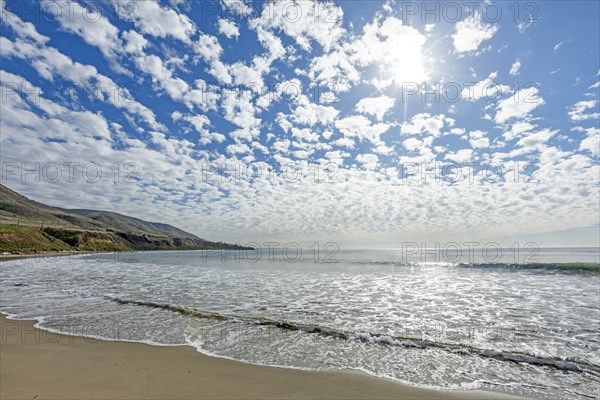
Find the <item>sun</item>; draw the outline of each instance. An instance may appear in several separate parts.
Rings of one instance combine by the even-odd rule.
[[[391,65],[390,73],[393,74],[393,80],[395,85],[400,86],[404,83],[414,83],[419,84],[423,82],[427,79],[427,74],[423,65],[423,58],[421,48],[421,46],[417,46],[412,43],[403,49],[402,56],[395,60],[393,65]]]
[[[377,54],[378,76],[375,80],[382,86],[387,87],[392,85],[397,86],[401,86],[407,84],[420,84],[428,79],[428,75],[424,66],[423,47],[426,41],[426,37],[413,27],[398,23],[394,26],[387,26],[384,23],[381,27],[380,39],[385,39],[376,44],[380,47],[372,50],[372,54]]]

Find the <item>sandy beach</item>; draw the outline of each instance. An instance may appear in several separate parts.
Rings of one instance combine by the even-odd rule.
[[[236,399],[515,399],[510,396],[482,391],[462,392],[447,392],[422,389],[352,372],[314,372],[257,366],[202,355],[190,347],[160,347],[134,343],[103,341],[88,338],[59,335],[34,328],[34,321],[16,321],[0,316],[1,345],[0,354],[0,399]]]

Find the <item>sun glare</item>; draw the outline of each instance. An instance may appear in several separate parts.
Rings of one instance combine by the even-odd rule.
[[[411,46],[404,51],[403,57],[397,61],[392,72],[394,74],[393,78],[396,85],[402,85],[402,83],[421,83],[428,78],[423,66],[423,59],[420,47],[415,46]]]
[[[428,77],[423,65],[423,56],[422,52],[426,39],[417,29],[396,22],[393,26],[384,23],[381,28],[384,33],[378,36],[379,38],[384,37],[385,41],[372,43],[376,46],[369,52],[377,54],[379,69],[379,77],[373,80],[381,86],[388,87],[392,85],[399,86],[409,83],[414,83],[419,84],[427,79]]]

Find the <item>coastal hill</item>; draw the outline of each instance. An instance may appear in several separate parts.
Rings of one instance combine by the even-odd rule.
[[[151,222],[113,212],[83,209],[67,209],[49,206],[30,199],[0,184],[0,252],[19,253],[34,253],[50,251],[116,251],[139,250],[180,250],[203,249],[244,249],[240,246],[219,242],[212,242],[165,223]]]

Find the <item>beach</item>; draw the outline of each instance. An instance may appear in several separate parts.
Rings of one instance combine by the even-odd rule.
[[[399,263],[394,251],[339,251],[337,263],[315,264],[311,257],[292,264],[283,260],[235,261],[236,252],[145,252],[26,258],[0,263],[0,315],[5,315],[0,328],[1,398],[142,398],[381,399],[584,398],[592,395],[598,386],[596,353],[587,351],[596,336],[585,333],[596,308],[594,277],[598,276],[589,260],[597,259],[597,250],[546,250],[539,253],[541,264],[514,266],[510,264],[443,265]],[[540,317],[551,310],[557,327],[571,326],[568,336],[562,329],[550,329]],[[591,268],[574,269],[571,264],[550,264],[552,259],[580,263]],[[530,299],[529,307],[517,309],[526,292]]]
[[[0,315],[1,346],[0,351],[0,398],[5,399],[156,399],[418,399],[513,399],[517,397],[481,391],[434,391],[401,384],[354,372],[317,372],[249,365],[225,359],[205,356],[186,346],[153,346],[137,343],[104,341],[88,338],[61,335],[33,328],[35,321],[9,320]]]

